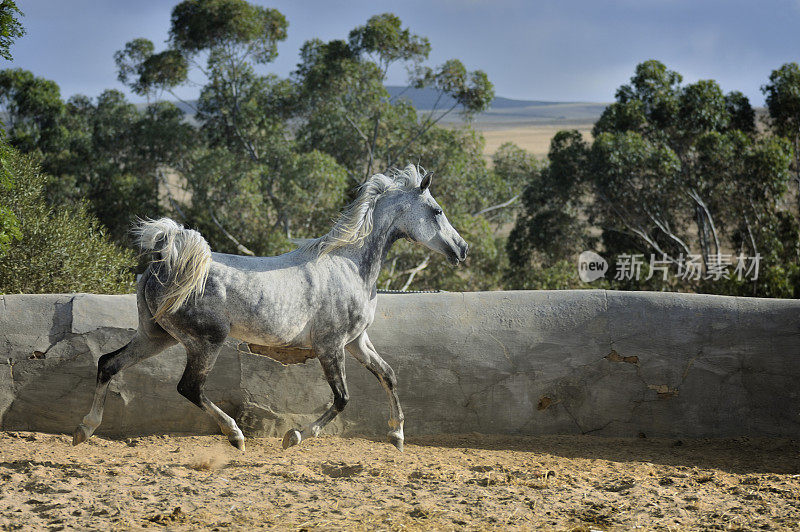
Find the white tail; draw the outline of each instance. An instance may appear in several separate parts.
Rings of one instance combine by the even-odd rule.
[[[154,315],[155,321],[167,313],[175,313],[193,294],[196,298],[203,295],[211,261],[211,250],[207,242],[199,232],[185,228],[169,218],[162,218],[157,220],[140,220],[132,231],[140,247],[145,251],[152,251],[160,257],[152,262],[162,262],[164,271],[167,275],[165,296]]]

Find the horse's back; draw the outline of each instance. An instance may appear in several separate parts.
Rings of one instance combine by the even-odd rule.
[[[212,261],[222,265],[242,271],[259,272],[274,271],[298,266],[309,260],[301,250],[294,250],[294,251],[280,255],[273,256],[259,257],[212,252]]]

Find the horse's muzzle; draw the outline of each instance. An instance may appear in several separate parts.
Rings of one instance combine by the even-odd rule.
[[[450,262],[455,266],[462,262],[466,259],[468,251],[468,245],[463,239],[459,239],[460,242],[457,241],[451,244],[451,252],[448,257]]]

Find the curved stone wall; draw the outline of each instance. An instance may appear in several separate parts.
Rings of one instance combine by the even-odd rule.
[[[369,330],[373,344],[398,373],[407,434],[476,432],[521,434],[588,433],[615,436],[705,437],[754,435],[800,437],[800,301],[663,293],[584,290],[380,295],[375,322]],[[0,295],[0,418],[2,429],[71,432],[90,406],[98,357],[127,343],[137,324],[134,296],[74,295]],[[249,435],[281,435],[290,427],[317,418],[332,397],[316,359],[291,367],[245,352],[231,339],[221,354],[207,386],[207,395],[235,418]],[[216,425],[174,390],[186,359],[182,348],[175,347],[118,375],[111,384],[104,421],[97,433],[117,436],[168,432],[215,433]],[[347,372],[351,399],[344,413],[326,430],[337,433],[384,434],[389,405],[376,378],[349,357]]]

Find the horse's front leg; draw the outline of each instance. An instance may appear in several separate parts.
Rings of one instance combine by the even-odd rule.
[[[390,429],[389,440],[398,450],[403,451],[404,435],[403,430],[404,418],[397,391],[397,381],[393,369],[379,355],[365,332],[355,340],[346,346],[347,350],[360,362],[376,376],[384,388],[389,398],[390,415],[389,424]]]
[[[303,430],[292,429],[287,432],[283,439],[283,449],[299,444],[304,439],[317,436],[321,429],[325,426],[343,410],[349,399],[346,382],[344,349],[340,346],[336,348],[321,349],[315,346],[322,369],[333,392],[333,403],[322,416]]]

